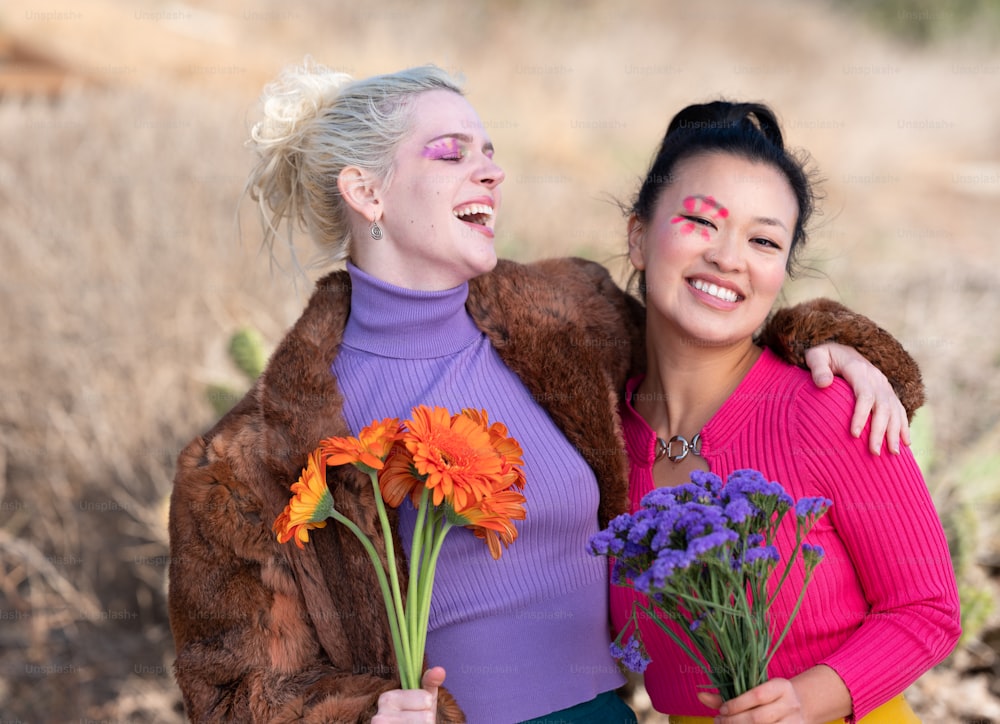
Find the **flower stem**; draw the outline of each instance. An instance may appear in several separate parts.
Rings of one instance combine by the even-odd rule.
[[[427,557],[431,549],[433,540],[431,536],[434,516],[434,510],[430,504],[430,488],[424,487],[420,494],[420,502],[417,512],[417,522],[413,529],[413,543],[410,547],[410,574],[409,591],[406,597],[406,628],[411,659],[409,663],[412,676],[419,680],[424,665],[424,651],[420,643],[421,577],[427,569]]]
[[[391,605],[395,608],[397,620],[404,625],[406,620],[403,604],[396,563],[394,542],[378,480],[378,473],[372,470],[369,474],[373,486],[375,503],[385,543],[388,572],[391,586],[391,601],[386,601],[387,608]],[[401,638],[401,650],[397,650],[397,663],[400,670],[401,684],[404,689],[414,689],[419,688],[419,681],[402,682],[402,670],[413,671],[409,637],[404,634]]]
[[[449,522],[445,515],[431,515],[432,520],[430,526],[433,537],[433,546],[420,572],[420,583],[418,596],[420,603],[420,611],[418,631],[419,636],[414,647],[419,654],[422,663],[425,648],[428,628],[431,598],[436,567],[441,547],[448,532],[455,526]]]
[[[688,643],[676,634],[660,617],[660,611],[653,605],[644,606],[640,604],[636,604],[642,609],[644,613],[666,633],[688,656],[696,665],[704,671],[707,676],[712,677],[712,673],[702,660],[691,648]]]
[[[394,650],[396,654],[402,688],[419,688],[411,684],[409,672],[404,668],[401,656],[403,646],[399,620],[392,605],[392,595],[386,573],[378,554],[370,540],[355,523],[334,509],[330,514],[336,521],[346,526],[360,541],[371,559],[379,582],[386,608]]]
[[[804,580],[795,604],[791,612],[788,616],[784,627],[778,639],[774,644],[773,647],[766,657],[765,662],[766,667],[789,631],[794,620],[804,599],[805,593],[811,577],[811,571],[808,571]]]

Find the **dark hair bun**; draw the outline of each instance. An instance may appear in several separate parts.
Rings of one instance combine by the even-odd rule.
[[[754,129],[780,149],[784,149],[783,137],[777,120],[773,112],[765,105],[754,103],[736,103],[725,101],[715,101],[708,103],[690,105],[678,113],[672,120],[666,132],[666,138],[678,132],[732,129],[744,131]]]

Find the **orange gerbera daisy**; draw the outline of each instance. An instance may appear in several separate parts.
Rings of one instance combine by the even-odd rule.
[[[365,472],[382,470],[385,459],[394,444],[400,437],[401,427],[398,418],[386,418],[381,421],[374,421],[368,426],[362,429],[357,437],[333,437],[321,440],[320,447],[328,465],[334,466],[348,464],[355,464]]]
[[[334,509],[333,500],[326,482],[326,462],[319,448],[309,455],[308,462],[299,479],[291,488],[293,496],[284,510],[275,521],[273,529],[280,544],[293,539],[299,548],[304,548],[303,543],[308,542],[308,530],[325,527],[327,519]]]
[[[411,499],[414,507],[418,507],[424,485],[413,464],[412,456],[403,443],[397,443],[386,460],[383,468],[379,473],[378,478],[383,499],[390,507],[398,507],[408,495]]]
[[[432,505],[438,505],[446,499],[459,512],[489,494],[492,489],[492,480],[501,476],[503,471],[502,460],[492,445],[489,433],[478,420],[463,413],[450,415],[445,408],[419,406],[413,409],[413,418],[406,423],[408,430],[403,436],[403,442],[412,459],[414,472],[432,492]]]
[[[503,488],[515,487],[522,490],[525,483],[525,477],[521,468],[523,464],[523,451],[516,439],[510,437],[507,427],[501,422],[489,423],[488,414],[485,410],[477,410],[466,408],[461,413],[476,421],[489,431],[491,444],[501,458],[501,472],[503,479]]]
[[[518,537],[518,532],[513,524],[513,520],[525,520],[525,507],[526,497],[515,490],[500,490],[485,498],[459,513],[449,514],[449,519],[455,523],[470,528],[477,537],[484,539],[494,560],[499,559],[502,553],[501,542],[505,549]]]

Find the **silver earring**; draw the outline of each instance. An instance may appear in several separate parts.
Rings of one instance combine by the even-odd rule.
[[[377,223],[377,221],[373,220],[370,229],[370,236],[375,240],[381,240],[383,237],[383,232],[381,228]]]

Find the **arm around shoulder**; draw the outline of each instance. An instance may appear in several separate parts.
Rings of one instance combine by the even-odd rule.
[[[774,312],[762,331],[758,340],[761,345],[768,347],[785,361],[801,367],[805,366],[805,350],[827,342],[836,342],[855,349],[888,378],[910,418],[924,402],[924,388],[919,367],[911,356],[895,338],[871,320],[834,301],[827,299],[816,299]]]

